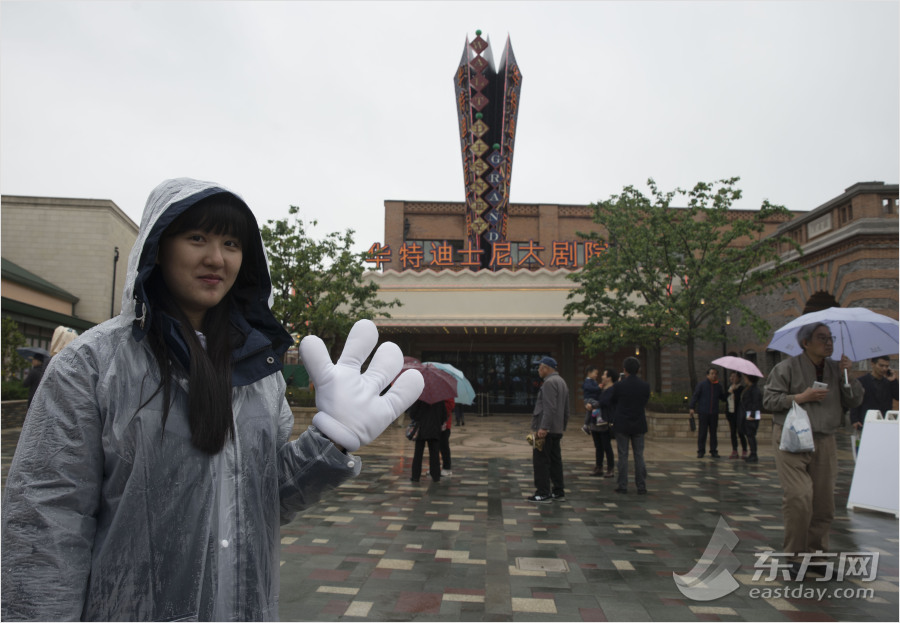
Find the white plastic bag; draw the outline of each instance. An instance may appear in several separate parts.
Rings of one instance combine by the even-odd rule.
[[[814,441],[810,423],[807,412],[799,405],[794,402],[786,417],[782,433],[779,449],[783,451],[794,453],[814,451]]]

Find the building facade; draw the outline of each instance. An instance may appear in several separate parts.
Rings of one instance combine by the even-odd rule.
[[[137,237],[138,227],[113,201],[106,200],[36,197],[4,195],[1,199],[3,276],[2,291],[2,315],[17,320],[30,344],[47,348],[53,331],[59,325],[68,326],[80,332],[119,313],[127,268],[127,256]]]
[[[493,263],[474,256],[466,237],[466,205],[448,202],[386,201],[384,242],[373,245],[369,261],[381,270],[368,272],[367,278],[378,284],[383,300],[400,299],[402,306],[391,310],[391,318],[375,320],[383,336],[398,343],[405,353],[420,359],[448,362],[464,371],[482,395],[478,411],[529,412],[537,382],[535,361],[546,354],[555,357],[570,388],[579,389],[586,364],[619,370],[626,355],[641,359],[644,376],[664,392],[686,393],[690,391],[684,347],[668,346],[658,353],[643,343],[590,357],[580,348],[578,336],[584,317],[565,318],[563,311],[575,284],[567,277],[596,252],[578,234],[584,232],[606,233],[593,219],[591,206],[510,204],[506,244],[492,247]],[[863,306],[897,319],[898,315],[898,185],[871,182],[852,185],[842,194],[809,212],[795,212],[792,220],[767,222],[764,236],[788,235],[801,246],[801,281],[795,286],[748,302],[775,329],[803,313],[833,306]],[[726,351],[746,355],[766,372],[782,357],[740,324],[737,313],[729,325],[723,325],[722,342],[697,344],[698,369]],[[573,409],[581,393],[572,391]],[[787,247],[783,251],[787,258],[797,254]],[[745,211],[735,210],[732,217],[741,218]],[[867,369],[866,361],[858,363],[859,370]]]

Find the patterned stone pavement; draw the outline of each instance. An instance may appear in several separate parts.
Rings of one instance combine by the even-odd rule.
[[[533,491],[529,449],[524,441],[528,416],[467,417],[467,427],[453,427],[453,475],[433,484],[426,476],[417,484],[409,481],[412,444],[403,438],[400,422],[359,454],[363,460],[363,474],[282,528],[281,598],[280,613],[282,620],[351,621],[574,621],[653,620],[898,621],[898,523],[892,515],[845,509],[854,464],[843,436],[837,494],[837,516],[832,529],[832,552],[877,552],[877,576],[871,581],[861,573],[827,581],[770,579],[755,553],[781,548],[780,490],[769,448],[762,449],[760,464],[695,458],[693,441],[648,440],[648,496],[614,494],[613,480],[589,476],[594,451],[589,439],[576,431],[563,439],[567,501],[540,506],[524,501]],[[687,574],[703,556],[721,517],[735,536],[737,590],[711,601],[691,600],[679,591],[672,574]],[[19,431],[3,430],[3,482]],[[727,550],[712,566],[728,559]],[[307,424],[299,417],[297,431]]]

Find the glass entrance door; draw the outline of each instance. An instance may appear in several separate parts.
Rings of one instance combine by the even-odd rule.
[[[484,401],[490,413],[532,413],[535,397],[542,381],[537,372],[539,360],[548,353],[538,352],[512,353],[508,352],[476,352],[468,353],[431,351],[423,353],[422,360],[448,363],[460,369],[472,384],[478,396],[478,401]],[[478,404],[464,408],[468,411],[478,411]]]

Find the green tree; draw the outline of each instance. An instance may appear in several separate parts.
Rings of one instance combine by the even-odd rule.
[[[29,366],[29,362],[27,361],[17,353],[16,348],[24,346],[26,342],[25,338],[19,329],[18,323],[10,318],[2,318],[2,380],[9,380],[18,378],[18,374],[25,368]]]
[[[303,222],[297,215],[299,208],[291,205],[288,218],[268,221],[261,229],[269,260],[274,293],[273,312],[280,323],[291,333],[299,333],[300,337],[311,334],[316,335],[324,341],[334,356],[336,348],[355,322],[363,318],[390,317],[385,310],[400,305],[400,300],[382,301],[377,297],[378,285],[362,280],[366,269],[364,262],[365,254],[351,252],[354,231],[350,228],[343,233],[332,232],[318,242],[308,235]],[[309,223],[314,227],[318,222],[314,220]]]
[[[661,347],[678,342],[685,345],[691,388],[698,382],[694,353],[697,340],[720,340],[727,312],[739,312],[742,325],[751,327],[761,340],[769,330],[769,325],[743,302],[744,297],[770,292],[774,289],[797,281],[798,262],[782,262],[779,245],[786,242],[799,252],[799,246],[786,236],[763,236],[766,221],[788,220],[792,215],[786,208],[764,201],[758,212],[728,213],[733,203],[741,197],[737,177],[709,183],[699,182],[690,191],[679,188],[663,194],[652,179],[648,180],[650,197],[630,185],[609,199],[593,205],[595,221],[607,230],[606,240],[598,233],[579,234],[582,238],[608,244],[606,251],[593,257],[582,270],[568,277],[579,284],[570,294],[564,313],[570,320],[576,312],[587,316],[579,337],[587,353],[639,344],[655,347],[657,379]],[[686,207],[671,207],[676,198],[687,203]]]

